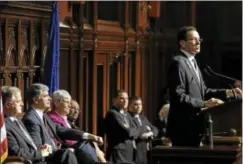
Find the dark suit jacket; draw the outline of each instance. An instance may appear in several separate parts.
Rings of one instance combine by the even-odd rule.
[[[46,143],[52,145],[47,131],[45,126],[35,110],[32,107],[25,115],[23,119],[23,121],[30,134],[34,141],[37,146],[38,147]],[[48,125],[49,125],[52,137],[51,135],[51,137],[56,139],[60,142],[63,143],[63,140],[67,139],[72,140],[79,140],[81,139],[84,132],[82,131],[69,128],[65,128],[59,125],[52,122],[52,121],[47,114],[42,115],[45,117]]]
[[[37,160],[41,160],[42,158],[40,150],[35,150],[31,143],[29,141],[25,136],[23,133],[11,119],[6,117],[5,119],[5,123],[7,132],[8,144],[8,152],[10,156],[19,156],[32,161]],[[22,122],[20,121],[18,121],[22,124],[23,128],[25,128]]]
[[[105,132],[107,136],[108,146],[107,150],[108,158],[111,162],[115,163],[128,162],[132,162],[133,160],[133,155],[134,151],[133,144],[133,140],[137,139],[140,136],[141,132],[139,129],[137,129],[132,120],[131,116],[126,112],[125,111],[123,116],[119,111],[119,110],[114,107],[112,107],[107,113],[105,120]],[[126,124],[124,117],[124,115],[128,122],[129,126],[124,125]]]
[[[135,160],[136,164],[147,164],[148,160],[147,159],[147,146],[148,140],[143,140],[139,138],[137,138],[136,141],[136,151]],[[137,129],[142,128],[144,132],[149,132],[149,131],[146,127],[146,126],[150,127],[150,128],[154,135],[153,137],[156,137],[158,135],[158,131],[157,128],[152,125],[145,116],[141,115],[139,115],[139,117],[141,121],[142,125],[141,126],[137,118],[134,117],[134,114],[129,112],[129,113],[133,119],[134,124],[136,125]]]
[[[195,143],[199,144],[200,140],[200,136],[199,134],[203,133],[204,127],[204,119],[202,114],[201,116],[201,110],[204,106],[204,101],[213,96],[218,98],[225,99],[226,97],[225,89],[213,89],[207,88],[203,80],[201,72],[199,70],[200,78],[200,82],[199,82],[196,74],[189,60],[186,55],[181,52],[176,56],[175,56],[172,62],[169,72],[168,77],[168,81],[170,97],[170,109],[168,117],[168,133],[172,141],[172,142],[179,139],[184,139],[190,142],[196,138],[197,141],[193,141],[195,145]],[[207,97],[207,99],[204,98]]]

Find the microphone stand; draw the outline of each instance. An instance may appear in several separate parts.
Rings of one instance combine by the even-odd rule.
[[[215,71],[212,70],[210,66],[206,66],[206,68],[204,68],[204,72],[209,76],[211,77],[211,75],[213,75],[217,77],[219,77],[225,81],[225,80],[234,82],[238,80],[230,77],[228,77],[226,76],[215,72]],[[234,98],[237,99],[238,99],[238,98],[232,85],[228,83],[226,84],[231,88],[233,95]]]
[[[234,90],[232,85],[231,84],[227,84],[231,87],[233,95],[235,99],[238,99],[237,94],[236,96],[235,90]]]
[[[214,75],[215,76],[222,78],[222,79],[234,82],[238,80],[237,79],[226,76],[215,72],[215,71],[212,70],[210,66],[206,66],[206,68],[209,73]]]

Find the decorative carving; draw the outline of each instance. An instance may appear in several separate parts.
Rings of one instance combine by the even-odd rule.
[[[141,1],[139,4],[139,7],[141,11],[146,13],[150,10],[152,9],[151,5],[147,4],[149,3],[145,1]]]
[[[43,50],[43,58],[42,62],[43,66],[44,66],[46,55],[47,50],[47,46],[45,46]]]
[[[34,45],[31,52],[30,61],[30,65],[32,66],[36,64],[37,64],[39,63],[35,63],[35,59],[36,55],[37,47],[38,46]]]
[[[23,77],[23,72],[19,69],[17,69],[17,71],[16,75],[18,79],[24,78]]]
[[[16,64],[16,52],[13,46],[11,45],[10,45],[7,52],[6,61],[6,65],[13,66],[17,65]]]
[[[13,27],[9,27],[8,32],[8,33],[10,44],[14,47],[12,48],[16,49],[16,29]]]
[[[7,3],[6,1],[3,8],[2,6],[1,13],[5,14],[9,14],[17,16],[22,16],[33,17],[43,19],[43,18],[48,19],[50,16],[52,4],[52,2],[39,2],[42,4],[32,4],[31,1],[26,2],[8,1]],[[1,3],[3,3],[2,0]]]
[[[23,27],[21,31],[21,35],[22,45],[23,43],[26,47],[27,50],[29,46],[28,41],[28,37],[29,39],[28,34],[28,29],[24,28]]]
[[[35,70],[30,69],[28,73],[28,77],[31,79],[33,79],[33,78],[35,75]]]
[[[6,79],[11,79],[11,75],[9,71],[5,70],[3,72],[3,77],[5,80],[6,82]]]
[[[35,41],[35,44],[38,48],[39,50],[40,46],[40,36],[38,32],[36,30],[34,34],[33,36],[34,36],[33,40]]]
[[[29,55],[27,48],[26,50],[27,47],[23,45],[20,52],[20,60],[19,58],[20,62],[20,65],[25,66],[27,66],[29,63],[29,59],[28,61],[29,57],[28,59]]]

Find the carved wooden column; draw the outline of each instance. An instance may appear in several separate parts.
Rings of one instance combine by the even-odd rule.
[[[94,3],[94,19],[93,36],[93,40],[94,44],[93,51],[93,63],[92,61],[93,69],[93,75],[92,79],[93,83],[93,91],[92,95],[93,99],[93,117],[94,119],[92,121],[92,133],[95,134],[97,133],[97,101],[97,75],[96,62],[97,48],[98,44],[97,33],[97,29],[98,9],[98,2],[96,1],[92,2]],[[90,117],[89,119],[91,119]]]
[[[128,69],[129,63],[128,49],[129,43],[128,37],[129,23],[129,2],[127,1],[123,2],[125,3],[125,18],[124,23],[125,21],[124,28],[125,32],[124,33],[124,40],[125,44],[124,51],[124,74],[125,74],[124,78],[123,82],[124,80],[124,89],[129,95],[129,67]]]
[[[83,74],[84,65],[83,61],[84,53],[84,4],[82,3],[80,3],[79,18],[80,18],[78,23],[77,21],[77,24],[79,28],[79,53],[78,60],[79,62],[78,67],[79,71],[78,76],[78,101],[80,105],[80,110],[78,123],[80,128],[82,129],[84,128],[83,121],[84,117],[83,113],[84,108],[82,108],[83,104],[83,102],[84,98],[81,96],[85,96],[83,90],[84,75]]]

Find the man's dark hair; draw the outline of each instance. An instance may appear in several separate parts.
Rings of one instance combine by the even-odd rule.
[[[118,97],[120,93],[127,93],[125,90],[121,89],[117,90],[116,93],[115,98],[117,98]]]
[[[192,31],[197,31],[197,29],[193,26],[185,26],[181,28],[180,28],[179,32],[177,34],[177,43],[179,44],[181,40],[185,40],[186,42],[187,38],[187,32]]]
[[[130,97],[129,101],[132,102],[133,101],[142,100],[141,97],[137,96],[134,96]]]
[[[32,83],[26,91],[26,98],[29,105],[32,105],[34,100],[38,100],[40,96],[43,91],[47,91],[48,93],[49,89],[48,86],[45,85],[40,83],[33,83],[33,85]]]

